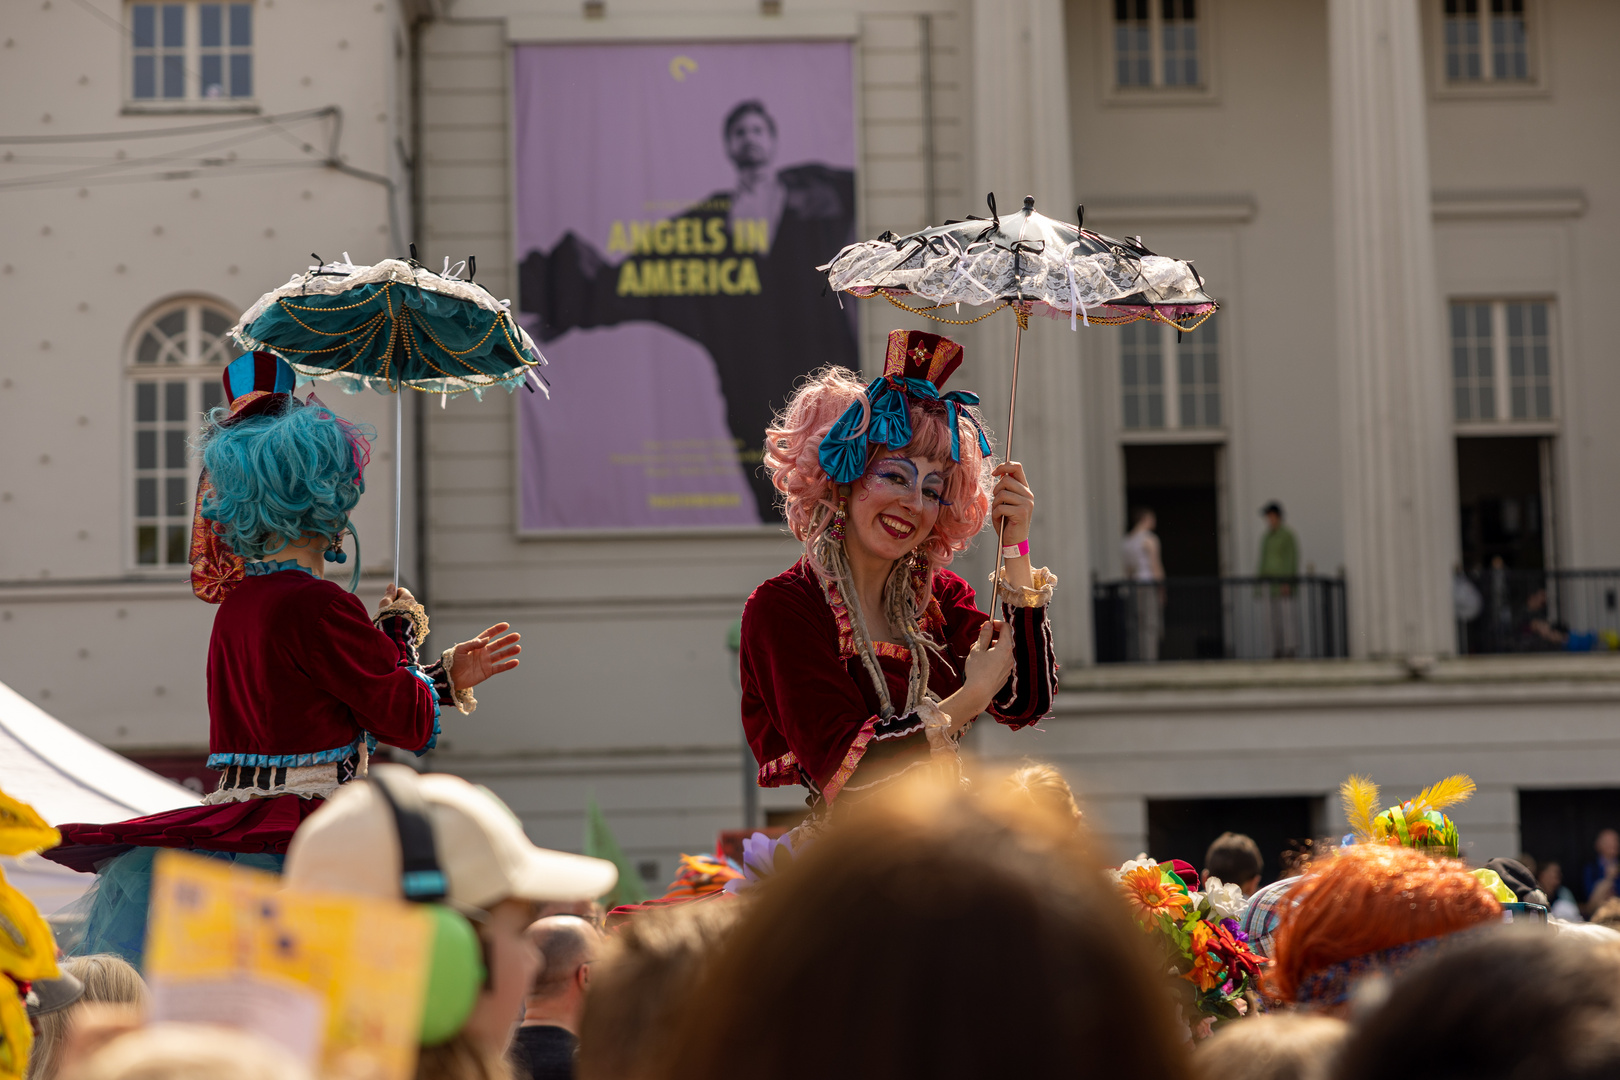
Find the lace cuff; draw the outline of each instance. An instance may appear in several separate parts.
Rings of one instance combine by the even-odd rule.
[[[925,700],[919,703],[916,713],[922,723],[932,757],[944,754],[955,755],[958,751],[958,745],[965,730],[952,734],[949,729],[953,719],[933,702]]]
[[[478,704],[471,688],[457,688],[454,683],[452,671],[456,646],[453,646],[442,653],[441,662],[444,675],[456,708],[464,715],[474,712]]]
[[[989,579],[995,584],[997,597],[1000,602],[1009,606],[1027,608],[1048,606],[1054,593],[1057,577],[1045,567],[1034,568],[1031,573],[1033,586],[1020,588],[1010,585],[1007,580],[1007,571],[1004,566],[999,575],[992,574]]]
[[[420,603],[396,599],[373,617],[373,624],[379,626],[386,620],[392,618],[403,618],[408,620],[414,628],[416,645],[420,646],[429,633],[429,621],[427,613]]]

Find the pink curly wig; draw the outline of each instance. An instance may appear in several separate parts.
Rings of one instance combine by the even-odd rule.
[[[782,493],[786,519],[795,537],[804,543],[808,555],[829,524],[836,507],[836,486],[824,472],[819,457],[821,441],[852,401],[860,401],[868,414],[871,406],[865,395],[866,383],[848,369],[830,366],[813,373],[796,390],[766,433],[764,463],[776,488]],[[951,438],[944,404],[911,400],[909,406],[913,437],[901,454],[944,462],[945,498],[934,528],[919,546],[935,569],[948,565],[985,526],[990,504],[992,462],[980,450],[975,429],[965,416],[959,417],[959,462],[950,461]],[[867,465],[886,447],[870,447]],[[960,411],[978,417],[977,410],[962,406]]]

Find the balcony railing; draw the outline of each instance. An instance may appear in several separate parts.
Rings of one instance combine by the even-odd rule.
[[[1123,581],[1093,582],[1093,606],[1096,661],[1102,663],[1178,660],[1334,658],[1348,656],[1344,578],[1308,576],[1291,579],[1228,578],[1171,578],[1162,583]]]
[[[1620,570],[1516,570],[1489,568],[1454,581],[1459,653],[1476,654],[1606,650],[1620,646]]]

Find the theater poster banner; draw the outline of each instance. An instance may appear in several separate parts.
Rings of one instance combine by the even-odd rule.
[[[520,316],[550,361],[551,398],[520,393],[521,530],[682,528],[773,524],[780,520],[760,465],[764,429],[799,377],[829,362],[858,368],[853,304],[828,293],[817,267],[854,239],[855,139],[851,46],[848,42],[525,45],[514,50],[515,197]]]

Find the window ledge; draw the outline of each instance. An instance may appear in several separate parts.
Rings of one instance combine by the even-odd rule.
[[[1441,82],[1432,88],[1432,96],[1438,100],[1456,101],[1475,100],[1529,99],[1551,98],[1551,88],[1540,80],[1520,81],[1481,81],[1475,82]]]
[[[1559,432],[1559,424],[1554,420],[1497,420],[1491,421],[1454,423],[1454,434],[1461,437],[1480,436],[1556,436]]]
[[[1104,97],[1104,105],[1134,107],[1141,106],[1158,107],[1218,105],[1220,99],[1212,86],[1194,87],[1120,87],[1116,85],[1109,88]]]
[[[1225,427],[1209,427],[1204,428],[1152,429],[1135,429],[1121,428],[1119,442],[1124,445],[1203,444],[1224,443],[1228,437]]]
[[[1436,221],[1464,220],[1571,218],[1584,216],[1588,205],[1584,191],[1578,188],[1562,189],[1538,189],[1458,191],[1435,190],[1431,197],[1432,214]]]
[[[1118,225],[1199,224],[1224,224],[1249,222],[1257,215],[1257,200],[1251,193],[1186,195],[1104,195],[1086,199],[1087,224]]]
[[[208,101],[127,101],[121,111],[122,115],[229,114],[256,114],[262,112],[261,106],[254,101],[228,100],[217,103]]]

